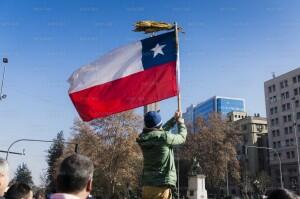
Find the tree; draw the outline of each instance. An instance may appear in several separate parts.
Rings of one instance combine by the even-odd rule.
[[[209,116],[208,120],[199,119],[196,124],[196,133],[188,133],[187,141],[184,147],[182,154],[182,158],[190,160],[195,157],[199,161],[203,174],[207,177],[206,181],[208,190],[217,193],[224,184],[226,179],[226,175],[228,171],[230,179],[239,183],[240,177],[239,161],[236,158],[236,145],[240,142],[240,138],[234,124],[224,119],[218,114],[214,113]]]
[[[31,174],[31,171],[30,171],[25,163],[24,163],[20,165],[19,165],[15,173],[15,176],[14,181],[20,183],[24,183],[30,186],[31,188],[34,185]]]
[[[57,134],[56,138],[50,147],[48,151],[47,160],[48,165],[46,181],[47,187],[46,186],[46,191],[47,193],[51,193],[55,192],[55,173],[57,165],[58,159],[62,156],[64,149],[64,138],[63,133],[62,131]]]
[[[266,192],[267,188],[271,187],[272,183],[272,179],[268,174],[268,173],[264,171],[260,171],[262,172],[258,173],[254,181],[253,182],[254,186],[256,190],[256,193],[259,193],[261,195]]]
[[[117,196],[124,198],[128,193],[128,189],[135,189],[136,190],[140,183],[139,179],[142,169],[142,154],[136,142],[136,139],[140,131],[143,124],[140,117],[132,111],[128,111],[122,113],[113,115],[105,118],[97,119],[89,123],[85,123],[80,120],[75,120],[72,130],[73,130],[71,142],[75,142],[79,144],[80,153],[90,157],[93,161],[95,166],[93,194],[98,196],[100,195],[108,197]],[[67,152],[71,154],[71,147]]]

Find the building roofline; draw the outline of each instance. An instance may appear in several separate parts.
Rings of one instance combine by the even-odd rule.
[[[285,73],[281,74],[280,75],[265,81],[264,84],[266,84],[271,81],[275,79],[279,79],[285,76],[291,74],[289,73],[294,73],[296,71],[300,69],[300,67],[298,67],[294,69]]]
[[[216,99],[220,98],[225,99],[240,100],[243,101],[244,107],[244,113],[246,110],[246,106],[245,99],[243,98],[230,97],[218,96],[213,96],[209,98],[204,101],[201,102],[195,105],[194,104],[194,108],[195,108],[202,105],[203,104],[210,100],[215,99]]]

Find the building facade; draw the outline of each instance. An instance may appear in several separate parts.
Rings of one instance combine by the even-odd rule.
[[[237,157],[240,162],[241,170],[242,182],[244,182],[243,187],[245,188],[247,182],[249,189],[247,190],[242,190],[245,192],[251,192],[254,190],[250,188],[251,184],[251,180],[256,179],[261,173],[263,171],[269,174],[269,157],[268,144],[268,140],[267,119],[257,114],[253,116],[247,116],[245,112],[232,112],[228,114],[228,119],[233,122],[236,126],[241,136],[241,141],[237,148]],[[237,194],[239,190],[240,191],[238,187],[232,185],[232,189],[235,189]]]
[[[207,119],[212,112],[220,113],[225,116],[230,112],[234,111],[245,112],[245,100],[240,98],[235,98],[225,97],[215,96],[207,100],[196,105],[196,106],[192,105],[188,107],[185,113],[183,113],[183,116],[187,124],[192,130],[193,133],[195,131],[194,127],[197,120],[200,117]]]
[[[233,112],[228,114],[228,118],[236,124],[242,137],[240,145],[237,150],[238,155],[239,159],[243,161],[246,160],[247,162],[241,163],[247,165],[247,175],[252,176],[256,176],[259,172],[264,171],[268,172],[269,168],[269,153],[268,149],[256,148],[259,147],[264,147],[268,148],[268,136],[267,119],[257,114],[253,116],[246,116],[244,112]]]
[[[270,152],[270,159],[271,175],[277,186],[280,184],[280,173],[282,173],[284,186],[286,188],[299,192],[299,172],[298,151],[299,147],[300,115],[300,109],[299,105],[300,95],[300,68],[294,70],[277,77],[273,76],[273,78],[265,82],[264,86],[266,109],[269,127],[269,132],[268,136],[269,140],[269,146],[275,150]],[[281,160],[282,172],[280,172],[279,165]]]

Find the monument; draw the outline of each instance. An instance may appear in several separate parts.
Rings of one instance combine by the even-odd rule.
[[[189,199],[207,199],[207,192],[205,188],[205,175],[202,175],[202,170],[199,163],[196,158],[193,158],[193,161],[191,169],[188,180],[188,191],[187,195]]]

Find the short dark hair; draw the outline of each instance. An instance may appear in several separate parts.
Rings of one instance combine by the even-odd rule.
[[[10,187],[7,191],[5,195],[5,198],[8,199],[17,199],[26,198],[30,192],[31,191],[32,191],[29,185],[28,185],[24,183],[16,183],[11,186]]]
[[[278,188],[279,189],[275,189],[270,192],[269,193],[267,197],[269,199],[297,199],[298,197],[297,195],[293,193],[286,189]]]
[[[76,193],[84,189],[88,182],[88,181],[92,179],[93,175],[93,171],[94,169],[92,161],[87,157],[82,155],[77,154],[73,154],[63,160],[59,168],[56,181],[57,183],[57,189],[59,192],[70,193]]]

